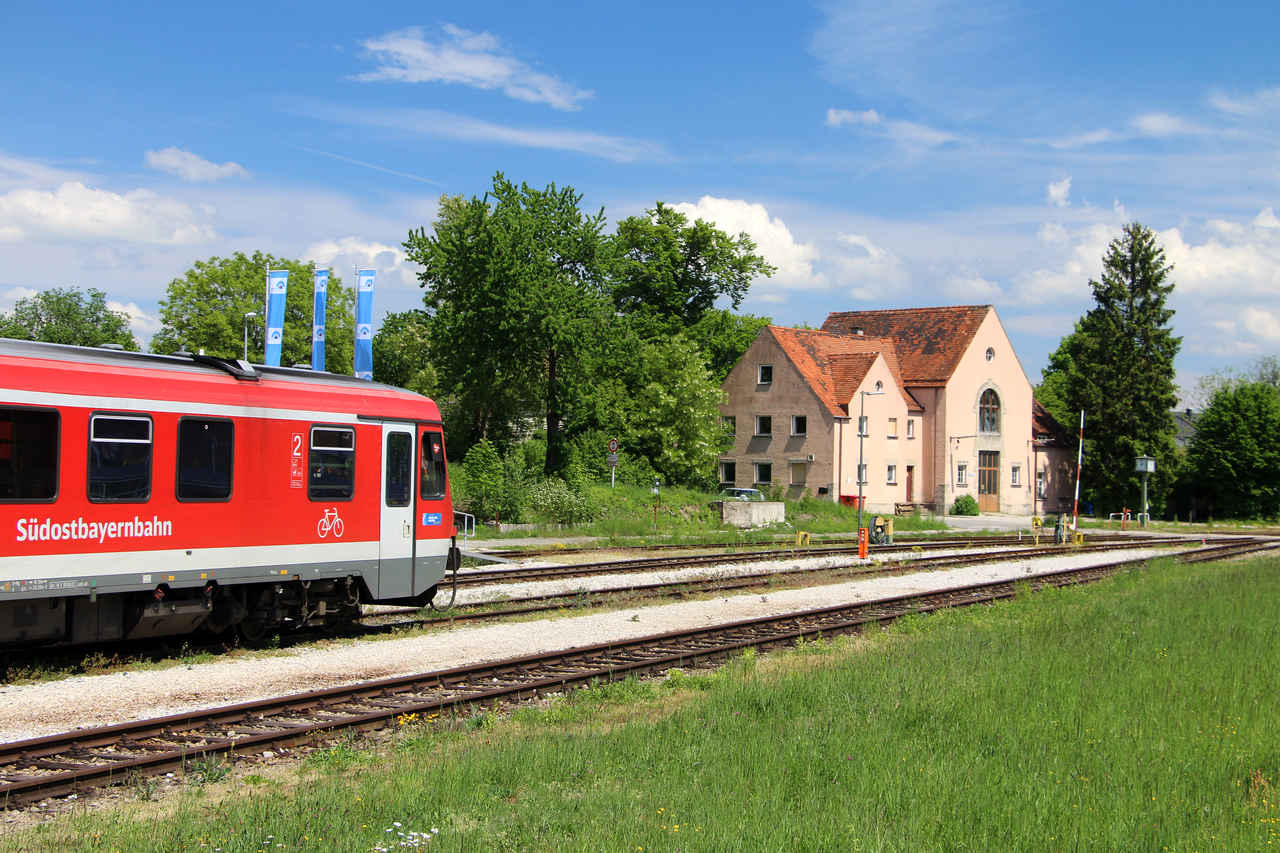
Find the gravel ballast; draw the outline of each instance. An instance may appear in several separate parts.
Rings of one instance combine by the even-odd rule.
[[[515,623],[460,627],[400,639],[356,641],[301,647],[266,656],[242,657],[154,670],[123,672],[0,688],[0,742],[19,740],[81,727],[93,727],[367,680],[427,671],[793,611],[950,588],[979,582],[1023,578],[1058,570],[1169,554],[1168,548],[1151,548],[1112,553],[1069,554],[1033,559],[1018,559],[961,568],[875,578],[808,588],[736,595],[717,599],[638,607],[604,613]],[[674,573],[617,576],[614,585],[649,582]],[[560,582],[566,588],[594,587],[600,579],[576,579]],[[717,573],[738,573],[722,565]],[[466,594],[482,596],[482,589]]]

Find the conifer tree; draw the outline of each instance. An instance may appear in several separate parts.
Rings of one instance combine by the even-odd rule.
[[[1165,304],[1175,285],[1169,278],[1172,268],[1151,230],[1136,222],[1125,226],[1121,235],[1110,243],[1104,257],[1101,281],[1090,281],[1096,305],[1081,318],[1072,336],[1070,359],[1060,360],[1067,376],[1064,398],[1072,412],[1086,411],[1083,487],[1093,499],[1097,513],[1137,507],[1141,491],[1141,478],[1134,470],[1134,459],[1140,455],[1155,457],[1158,466],[1149,486],[1153,514],[1159,512],[1176,472],[1175,424],[1171,413],[1177,401],[1173,364],[1181,342],[1169,325],[1174,312]]]

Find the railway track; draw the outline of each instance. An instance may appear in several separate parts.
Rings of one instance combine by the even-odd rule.
[[[212,756],[248,755],[321,739],[339,729],[376,729],[412,713],[424,718],[479,706],[525,700],[598,680],[661,673],[678,666],[701,665],[723,659],[748,648],[769,649],[817,637],[853,632],[909,614],[1011,598],[1019,585],[1039,588],[1086,583],[1144,563],[1145,558],[1052,572],[1015,581],[988,582],[948,590],[824,608],[575,648],[557,652],[375,681],[0,744],[0,807],[16,808],[49,797],[78,793],[137,777],[184,769],[190,760]],[[1224,558],[1280,547],[1280,542],[1234,542],[1206,547],[1182,556],[1199,560]]]
[[[503,599],[504,603],[519,604],[514,607],[493,608],[494,602],[464,605],[429,616],[396,622],[397,626],[446,622],[475,621],[560,610],[568,606],[589,606],[622,595],[662,597],[678,597],[709,592],[732,591],[776,586],[776,580],[831,575],[862,579],[1023,558],[1048,556],[1053,553],[1044,546],[1024,548],[967,555],[952,554],[934,557],[914,557],[869,565],[861,562],[826,567],[782,569],[766,573],[744,573],[710,578],[647,582],[596,590],[576,590],[526,595]],[[1183,540],[1161,539],[1128,540],[1120,543],[1101,543],[1076,546],[1071,553],[1085,553],[1162,545],[1176,546],[1190,544]],[[402,614],[418,614],[419,608],[404,608],[366,617],[366,621]],[[605,569],[591,574],[603,575],[612,574]],[[1238,541],[1230,538],[1219,542],[1226,544]],[[800,552],[797,557],[816,556]]]
[[[854,544],[829,547],[821,546],[707,554],[644,558],[525,568],[491,569],[475,569],[458,572],[458,588],[516,581],[540,581],[560,578],[636,572],[647,572],[686,568],[730,562],[764,562],[781,559],[856,555],[859,547]],[[872,556],[898,552],[919,552],[987,547],[1018,546],[1026,547],[1033,541],[1032,537],[1004,536],[940,541],[909,542],[872,546],[869,552]],[[1097,544],[1124,543],[1146,544],[1185,541],[1165,536],[1131,537],[1108,536],[1091,538],[1087,541]],[[1046,546],[1052,544],[1052,534],[1040,537]]]

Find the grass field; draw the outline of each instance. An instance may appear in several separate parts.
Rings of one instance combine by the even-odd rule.
[[[1005,604],[914,618],[876,636],[816,644],[762,659],[748,656],[711,675],[675,673],[664,682],[604,686],[502,719],[486,713],[446,726],[409,719],[391,744],[344,743],[313,755],[298,771],[241,771],[215,784],[207,766],[194,769],[185,792],[166,801],[59,820],[8,839],[14,849],[263,851],[268,850],[490,849],[659,851],[674,850],[1256,850],[1280,847],[1280,628],[1280,560],[1188,567],[1168,563],[1092,586],[1027,595]]]

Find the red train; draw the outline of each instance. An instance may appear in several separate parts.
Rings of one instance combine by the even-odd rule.
[[[168,356],[0,339],[0,644],[71,644],[233,629],[251,640],[282,628],[338,623],[358,616],[360,602],[426,604],[444,575],[459,560],[440,414],[433,401],[408,391],[343,376],[184,353]]]

